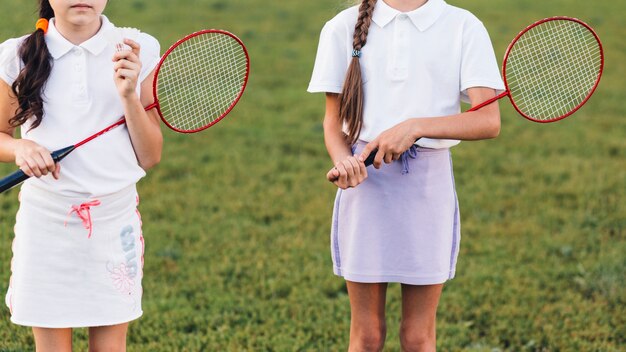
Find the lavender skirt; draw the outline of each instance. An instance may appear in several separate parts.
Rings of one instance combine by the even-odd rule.
[[[413,146],[401,159],[390,164],[385,164],[378,170],[368,166],[368,178],[356,188],[338,191],[335,200],[331,233],[331,250],[335,274],[349,281],[367,283],[396,282],[413,285],[425,285],[442,283],[454,277],[460,241],[460,218],[450,153],[449,149],[430,149]],[[359,141],[355,147],[356,154],[361,151],[366,143]]]

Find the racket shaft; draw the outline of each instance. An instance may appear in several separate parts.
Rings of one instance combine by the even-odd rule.
[[[12,188],[17,185],[28,179],[30,176],[26,175],[22,170],[18,170],[4,178],[0,180],[0,193]],[[58,162],[64,158],[76,148],[73,146],[60,149],[51,153],[51,156],[55,162]]]

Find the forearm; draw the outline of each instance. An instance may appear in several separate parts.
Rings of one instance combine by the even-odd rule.
[[[140,45],[135,41],[128,39],[123,39],[126,45],[130,46],[132,50],[124,50],[118,51],[113,55],[114,67],[114,80],[122,101],[127,125],[134,151],[140,167],[147,170],[160,162],[163,140],[160,128],[158,113],[153,109],[146,112],[144,106],[149,106],[153,102],[151,85],[154,75],[154,71],[140,83],[138,78],[141,76]],[[140,85],[140,96],[136,93],[137,85]]]
[[[145,170],[149,169],[160,162],[163,143],[163,139],[158,120],[157,114],[155,110],[151,110],[146,112],[139,98],[134,96],[123,100],[126,121],[134,151],[137,157],[140,166]]]
[[[325,142],[329,154],[333,162],[334,167],[328,171],[326,176],[327,180],[338,186],[339,188],[346,189],[350,187],[355,187],[367,178],[367,171],[363,162],[353,155],[351,148],[342,129],[342,123],[339,114],[339,99],[337,94],[333,93],[326,93],[326,111],[323,125]]]
[[[477,140],[493,138],[498,136],[500,129],[500,116],[499,107],[496,101],[477,110],[443,117],[411,119],[410,123],[412,131],[415,135],[416,139],[423,137],[439,139]],[[468,89],[468,95],[472,103],[472,106],[475,107],[492,98],[497,94],[494,89],[482,87],[475,87]]]
[[[497,109],[491,109],[483,108],[487,111],[482,110],[463,113],[449,116],[430,118],[415,118],[411,120],[411,126],[415,139],[423,137],[439,139],[478,140],[494,138],[498,136],[500,129],[500,118]]]
[[[11,163],[15,163],[15,154],[16,140],[8,133],[4,132],[0,132],[0,162]]]
[[[324,134],[325,144],[330,157],[334,164],[352,155],[351,150],[346,141],[345,134],[340,130],[332,129],[328,129],[324,128]]]
[[[326,113],[323,121],[325,145],[334,165],[341,161],[352,155],[351,149],[346,140],[345,135],[342,130],[342,124],[339,117],[339,100],[337,95],[328,93],[326,97]]]

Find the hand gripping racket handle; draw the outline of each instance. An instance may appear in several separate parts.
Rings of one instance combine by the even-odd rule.
[[[509,91],[506,91],[502,93],[481,103],[467,110],[466,112],[469,112],[478,110],[485,106],[490,104],[504,97],[509,96]],[[371,152],[364,162],[365,166],[367,167],[373,164],[376,154],[378,151],[378,149],[375,149],[375,150]],[[417,142],[420,138],[419,138],[415,141]]]
[[[19,170],[0,180],[0,193],[12,188],[17,185],[29,178],[22,170]],[[71,146],[64,148],[60,149],[51,153],[51,156],[55,162],[58,162],[64,158],[75,149],[75,146]]]
[[[373,162],[375,158],[376,154],[378,150],[379,149],[375,149],[375,150],[371,152],[364,162],[365,166],[367,167],[373,164]]]

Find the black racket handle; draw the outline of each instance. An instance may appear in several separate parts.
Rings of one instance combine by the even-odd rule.
[[[29,178],[21,169],[11,174],[0,180],[0,193],[12,188],[17,185]],[[64,158],[76,148],[73,146],[60,149],[51,153],[51,156],[55,162],[58,162]]]
[[[30,177],[23,172],[24,171],[19,170],[15,172],[6,177],[1,180],[0,181],[0,193],[1,193],[19,184],[29,178]]]
[[[375,149],[375,150],[371,152],[364,162],[365,166],[367,167],[373,164],[373,162],[375,158],[376,154],[378,151],[378,149]]]

